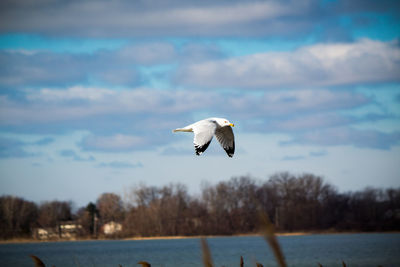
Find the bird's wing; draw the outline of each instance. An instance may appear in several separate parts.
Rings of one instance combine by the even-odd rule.
[[[235,149],[234,135],[233,132],[232,128],[229,126],[224,126],[226,127],[222,127],[216,130],[215,134],[217,139],[223,148],[226,152],[229,157],[232,157],[234,153]]]
[[[193,124],[194,139],[194,143],[196,154],[196,155],[200,155],[201,154],[206,150],[210,143],[212,139],[216,129],[216,124],[213,122],[209,120],[203,120]]]

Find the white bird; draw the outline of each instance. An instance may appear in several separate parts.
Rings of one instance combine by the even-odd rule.
[[[234,135],[231,127],[234,127],[234,124],[223,118],[208,118],[194,123],[184,127],[173,130],[173,132],[194,132],[194,144],[196,155],[200,155],[206,150],[210,143],[214,135],[215,135],[217,139],[229,157],[233,156],[235,149]]]

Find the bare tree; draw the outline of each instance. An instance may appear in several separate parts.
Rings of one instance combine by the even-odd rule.
[[[38,211],[37,206],[33,202],[27,201],[21,198],[12,196],[4,196],[0,198],[0,238],[8,238],[22,236],[26,236],[30,235],[30,230],[36,220]]]
[[[71,202],[61,201],[53,201],[49,202],[44,202],[40,204],[39,209],[38,224],[43,227],[55,227],[60,221],[64,221],[71,220],[72,218],[71,206]]]
[[[102,222],[105,223],[112,221],[116,221],[118,222],[122,221],[124,214],[122,201],[120,196],[116,194],[112,193],[103,193],[97,200],[96,206],[99,212]]]

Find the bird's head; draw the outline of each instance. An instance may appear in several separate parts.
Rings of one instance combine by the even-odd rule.
[[[225,119],[221,119],[217,122],[219,123],[221,127],[229,126],[234,127],[234,124],[229,121],[230,120]]]

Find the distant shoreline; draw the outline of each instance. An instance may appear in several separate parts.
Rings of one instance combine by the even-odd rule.
[[[209,238],[230,237],[243,237],[250,236],[248,237],[255,236],[260,236],[263,234],[251,233],[250,234],[246,234],[226,235],[216,235],[204,236],[200,235],[196,236],[164,236],[144,237],[133,237],[121,239],[124,240],[159,240],[180,239],[201,238]],[[285,232],[283,233],[276,233],[277,236],[298,236],[316,234],[312,232]]]
[[[8,244],[31,243],[36,243],[59,242],[64,242],[87,241],[105,241],[118,240],[122,241],[141,240],[168,240],[181,239],[204,238],[208,238],[231,237],[243,237],[262,236],[262,234],[252,233],[248,234],[224,235],[216,235],[204,236],[200,235],[194,236],[164,236],[142,237],[133,237],[114,239],[110,238],[86,239],[67,239],[45,240],[40,240],[24,238],[18,238],[6,240],[0,240],[0,244]],[[311,231],[309,232],[286,232],[276,233],[277,236],[300,236],[325,234],[329,235],[338,234],[378,234],[399,233],[398,231],[380,232],[333,232],[329,231],[325,232]]]

